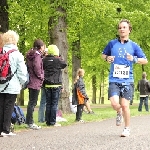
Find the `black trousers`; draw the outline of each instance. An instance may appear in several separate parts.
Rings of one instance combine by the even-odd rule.
[[[29,100],[27,108],[26,120],[26,124],[33,124],[34,123],[33,116],[34,109],[37,104],[38,98],[38,97],[40,90],[33,89],[29,88]]]
[[[79,104],[81,105],[77,105],[76,120],[79,121],[80,121],[82,117],[82,115],[84,104]]]
[[[45,88],[46,94],[46,123],[49,127],[49,125],[54,125],[56,122],[56,115],[57,111],[58,103],[60,96],[60,89],[59,87],[56,87],[52,88]]]
[[[16,94],[0,93],[0,133],[3,132],[8,133],[10,132],[11,120],[12,113],[14,109],[14,105],[17,97],[17,94]]]

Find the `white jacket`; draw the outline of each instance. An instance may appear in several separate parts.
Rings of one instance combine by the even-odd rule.
[[[15,70],[16,72],[12,78],[11,80],[6,83],[4,84],[0,84],[0,93],[18,94],[20,94],[20,89],[21,91],[22,86],[27,80],[27,68],[24,60],[24,56],[20,53],[17,47],[13,44],[7,44],[9,45],[4,45],[3,50],[3,51],[8,52],[8,51],[14,49],[18,51],[15,51],[9,54],[9,58],[11,69],[11,70],[14,74]],[[4,89],[8,83],[9,82],[9,84],[8,86],[5,91]]]

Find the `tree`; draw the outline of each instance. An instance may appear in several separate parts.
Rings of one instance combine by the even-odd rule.
[[[60,1],[55,1],[51,0],[50,2],[51,6],[51,10],[52,9],[54,14],[50,16],[49,24],[49,28],[50,44],[54,44],[57,45],[60,51],[60,54],[63,59],[67,62],[67,58],[68,46],[66,30],[67,25],[66,24],[66,11],[65,7],[67,3],[65,3],[65,1],[61,3],[58,2]],[[60,106],[62,111],[64,112],[68,112],[72,111],[70,109],[69,90],[68,66],[63,70],[62,71],[63,81],[62,85],[64,89],[61,95],[60,102]],[[57,2],[59,3],[56,3]]]
[[[9,25],[8,12],[8,7],[7,0],[0,0],[0,32],[4,33],[5,32],[9,29]]]
[[[74,86],[74,82],[76,75],[77,70],[80,68],[81,68],[81,63],[80,48],[80,37],[79,40],[76,41],[72,43],[72,89]]]
[[[139,44],[144,50],[148,59],[150,58],[149,47],[150,49],[150,44],[148,36],[150,32],[147,28],[150,23],[150,18],[148,14],[150,13],[149,7],[150,5],[149,0],[126,1],[114,0],[94,0],[93,1],[89,0],[68,0],[70,1],[64,0],[47,0],[29,1],[31,0],[22,1],[18,0],[14,1],[8,0],[9,11],[9,28],[14,30],[18,32],[20,36],[19,48],[23,54],[31,47],[34,39],[37,38],[42,38],[48,44],[55,43],[59,48],[61,52],[62,57],[67,60],[69,66],[63,71],[63,75],[65,75],[64,81],[62,81],[68,85],[65,90],[67,90],[66,94],[69,94],[69,87],[68,82],[71,81],[75,74],[77,68],[81,67],[85,69],[86,74],[85,78],[85,82],[91,90],[92,77],[96,78],[96,90],[100,89],[99,85],[103,82],[108,85],[107,80],[109,64],[105,63],[101,58],[101,53],[108,41],[112,39],[116,38],[117,31],[116,29],[118,21],[122,18],[126,18],[130,20],[133,26],[133,29],[130,38]],[[136,83],[139,78],[142,71],[142,65],[135,65],[134,68],[135,72],[139,72],[138,74],[134,73],[135,81]],[[150,67],[149,65],[144,65],[143,69],[149,73]],[[102,94],[106,97],[107,87]],[[104,78],[102,82],[101,72],[104,72]],[[121,10],[119,14],[115,9]],[[67,98],[67,104],[65,103],[63,104],[69,106]],[[79,63],[73,63],[72,65],[72,60]],[[24,46],[22,42],[26,44]],[[93,91],[93,96],[95,93]]]

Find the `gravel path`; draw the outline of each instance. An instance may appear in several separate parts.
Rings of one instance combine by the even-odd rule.
[[[0,137],[0,150],[150,150],[150,115],[144,115],[146,116],[131,117],[131,135],[128,137],[119,137],[123,129],[123,126],[119,127],[115,126],[115,119],[111,119],[105,120],[99,122],[87,123],[77,123],[73,125],[61,127],[54,127],[44,128],[40,130],[30,130],[19,132],[16,136],[10,137]]]

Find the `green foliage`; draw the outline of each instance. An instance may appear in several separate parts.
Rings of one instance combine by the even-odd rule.
[[[8,0],[9,10],[9,28],[16,31],[20,36],[20,42],[19,48],[22,47],[21,42],[21,41],[25,41],[25,49],[20,49],[20,51],[24,53],[33,46],[33,42],[36,38],[40,38],[46,43],[48,43],[48,23],[50,14],[49,11],[49,2],[48,0],[42,1],[44,0],[38,1],[32,1],[28,0],[24,1],[17,0],[17,1]]]
[[[107,77],[109,68],[109,64],[102,60],[101,53],[108,42],[112,39],[116,38],[117,30],[117,24],[120,19],[125,18],[129,19],[133,25],[133,29],[131,34],[130,39],[138,43],[144,51],[148,59],[150,58],[149,47],[150,49],[150,43],[149,39],[150,31],[148,28],[150,24],[150,19],[149,15],[150,11],[150,0],[128,0],[124,1],[116,0],[82,0],[68,0],[44,0],[32,1],[8,0],[9,10],[9,28],[18,32],[20,36],[20,40],[19,47],[21,52],[25,53],[28,49],[32,47],[33,40],[37,38],[41,38],[47,45],[49,42],[49,34],[48,30],[53,27],[58,20],[58,16],[63,15],[63,13],[56,13],[56,9],[61,9],[67,13],[66,19],[67,23],[67,32],[69,48],[68,54],[68,58],[70,78],[72,73],[71,71],[72,49],[72,43],[80,40],[81,53],[76,55],[81,56],[82,66],[86,72],[86,81],[90,81],[92,76],[96,74],[98,84],[101,80],[101,73],[104,69],[106,81]],[[141,77],[142,69],[141,65],[135,65],[134,67],[135,71],[134,75],[136,83]],[[51,17],[55,18],[53,23],[49,28],[48,24],[50,16]],[[150,66],[146,64],[144,67],[145,71],[149,74]],[[25,47],[21,45],[25,42]],[[121,10],[120,12],[116,10]]]

